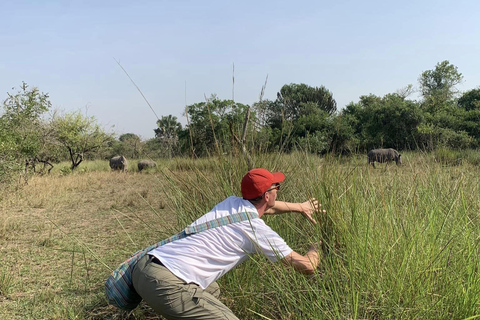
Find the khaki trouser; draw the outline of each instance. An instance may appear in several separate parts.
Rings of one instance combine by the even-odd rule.
[[[188,284],[173,274],[165,266],[152,262],[152,256],[146,255],[138,261],[133,272],[133,283],[137,292],[154,311],[169,320],[180,319],[189,319],[216,320],[220,319],[233,320],[238,320],[231,310],[219,301],[218,298],[220,291],[218,284],[214,283],[204,290],[196,284],[192,283]]]

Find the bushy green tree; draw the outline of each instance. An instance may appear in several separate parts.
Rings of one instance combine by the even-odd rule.
[[[301,147],[302,149],[307,150],[313,153],[322,154],[328,152],[332,141],[330,139],[332,135],[333,119],[334,117],[329,115],[326,111],[319,109],[315,103],[311,102],[303,103],[302,111],[298,118],[293,124],[293,133],[289,149],[293,148],[295,144]]]
[[[480,110],[480,88],[476,88],[478,89],[473,89],[466,92],[458,99],[458,106],[468,111],[475,110]]]
[[[472,110],[468,111],[462,108],[458,108],[452,104],[431,112],[424,112],[425,121],[419,128],[421,145],[426,149],[431,150],[441,147],[445,147],[455,149],[463,149],[475,146],[476,142],[480,136],[480,110]]]
[[[300,116],[305,113],[304,109],[309,108],[307,104],[313,105],[317,108],[331,114],[336,113],[336,103],[331,92],[323,86],[317,87],[312,87],[305,84],[297,84],[291,83],[283,86],[277,96],[277,100],[283,104],[284,113],[285,119],[295,121]]]
[[[268,100],[264,100],[254,104],[253,107],[257,115],[256,129],[260,133],[256,136],[262,137],[263,141],[262,145],[270,151],[277,151],[282,150],[283,152],[286,146],[288,149],[288,143],[291,142],[294,121],[292,119],[285,115],[285,109],[283,104],[279,98],[274,101]]]
[[[231,100],[221,100],[215,95],[213,95],[205,102],[196,103],[186,107],[189,117],[190,123],[184,131],[192,130],[193,149],[197,156],[204,156],[209,154],[237,152],[231,147],[235,145],[235,134],[238,138],[242,133],[244,121],[248,106]],[[191,148],[190,143],[186,144],[182,146]],[[184,134],[181,136],[185,137],[188,135]],[[186,154],[189,150],[184,150]]]
[[[463,79],[463,75],[459,72],[457,67],[452,64],[447,60],[438,63],[433,70],[424,71],[419,78],[420,89],[424,100],[424,106],[428,108],[438,108],[447,103],[451,102],[459,93],[456,86],[461,83]]]
[[[153,138],[146,140],[144,143],[144,149],[143,147],[142,157],[145,157],[149,159],[155,159],[159,157],[163,157],[164,155],[164,149],[159,142],[157,138]]]
[[[336,103],[331,92],[324,87],[312,87],[305,84],[285,84],[278,93],[276,101],[265,100],[254,105],[260,125],[263,128],[262,133],[268,132],[269,141],[268,146],[271,151],[290,151],[295,148],[300,147],[301,149],[308,150],[314,153],[324,153],[330,151],[333,134],[333,120],[335,117]],[[264,134],[263,137],[268,136]]]
[[[339,114],[334,117],[330,134],[331,135],[329,151],[334,154],[349,154],[354,153],[359,151],[360,140],[359,139],[355,132],[356,123],[357,119],[350,115],[343,114]]]
[[[9,146],[3,149],[3,153],[8,154],[16,159],[36,157],[42,148],[43,137],[46,133],[45,126],[45,121],[42,117],[51,107],[48,94],[41,93],[37,87],[30,88],[26,83],[22,83],[21,88],[14,94],[7,93],[8,97],[3,104],[3,113],[0,119],[2,139],[4,147]]]
[[[473,142],[472,147],[480,147],[480,108],[475,108],[477,109],[472,109],[465,112],[463,120],[463,123],[462,130],[468,133],[468,135],[474,139],[474,144]]]
[[[365,150],[382,147],[391,147],[399,149],[407,148],[412,149],[416,147],[417,131],[417,127],[423,120],[423,114],[418,103],[414,101],[408,100],[395,93],[380,97],[373,95],[361,96],[359,103],[351,103],[342,111],[341,115],[346,117],[351,126],[360,142],[360,149]]]
[[[121,134],[119,138],[119,143],[115,151],[115,155],[123,155],[128,158],[132,158],[135,159],[139,158],[142,153],[144,143],[143,143],[138,135],[131,133]]]
[[[27,168],[30,164],[33,166],[40,161],[46,163],[54,158],[52,147],[52,137],[50,128],[48,123],[44,116],[46,112],[50,110],[51,104],[48,93],[40,92],[38,88],[28,86],[24,81],[16,93],[7,93],[7,97],[2,104],[2,111],[0,119],[0,167],[0,171],[7,175],[7,171],[13,172],[24,167],[27,174]]]
[[[54,130],[55,137],[58,144],[62,146],[67,153],[69,161],[71,162],[71,169],[73,170],[78,167],[83,160],[90,154],[93,154],[102,148],[107,147],[108,143],[112,141],[113,135],[106,133],[103,128],[99,125],[94,117],[83,116],[80,112],[72,112],[62,115],[55,115],[52,121],[52,127]]]

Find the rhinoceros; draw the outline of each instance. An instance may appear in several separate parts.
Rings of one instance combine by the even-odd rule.
[[[368,152],[367,156],[368,158],[368,164],[372,163],[372,165],[375,169],[375,161],[382,163],[388,162],[395,161],[397,165],[401,165],[401,154],[399,154],[397,150],[390,148],[388,149],[374,149]]]
[[[109,165],[110,163],[110,168],[114,170],[122,170],[123,172],[127,172],[128,170],[128,162],[126,158],[122,155],[123,156],[116,156],[110,159]]]
[[[145,169],[156,167],[156,163],[154,161],[148,160],[142,160],[138,162],[138,170],[139,172]]]

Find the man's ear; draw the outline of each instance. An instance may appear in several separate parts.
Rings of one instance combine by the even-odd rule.
[[[266,202],[270,201],[269,200],[269,197],[271,197],[271,193],[270,192],[266,192],[263,196],[263,200]]]

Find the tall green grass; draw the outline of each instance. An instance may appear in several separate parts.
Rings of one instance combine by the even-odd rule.
[[[265,217],[266,222],[284,238],[293,249],[303,254],[311,243],[321,239],[324,244],[322,262],[317,275],[309,277],[297,274],[280,264],[271,264],[259,255],[228,274],[220,281],[226,303],[242,319],[463,319],[480,315],[480,278],[478,268],[480,261],[479,230],[480,195],[477,169],[467,164],[451,167],[432,161],[431,156],[419,154],[405,154],[404,166],[380,165],[375,169],[368,167],[364,157],[354,157],[348,160],[324,159],[300,153],[289,155],[269,155],[256,158],[257,166],[284,172],[287,177],[279,194],[279,200],[299,202],[315,196],[321,203],[328,214],[317,216],[318,226],[311,225],[299,213]],[[247,170],[245,163],[233,159],[215,160],[215,167],[211,170],[193,170],[190,175],[179,177],[172,172],[163,171],[170,184],[168,193],[170,204],[175,208],[179,225],[185,225],[212,208],[216,203],[233,194],[240,195],[240,180]]]
[[[262,218],[295,250],[303,254],[312,242],[323,241],[322,262],[316,274],[310,278],[297,273],[280,263],[272,264],[258,254],[221,279],[222,300],[242,319],[474,319],[480,315],[479,241],[480,185],[475,161],[479,154],[469,152],[460,163],[439,160],[439,153],[407,153],[402,153],[403,166],[377,164],[377,170],[368,165],[365,154],[346,158],[318,157],[303,152],[286,155],[267,154],[254,156],[256,166],[286,173],[286,178],[278,195],[280,201],[300,202],[315,196],[328,213],[316,215],[317,225],[312,225],[300,214],[292,213]],[[179,231],[230,195],[240,195],[240,182],[249,167],[242,157],[212,157],[203,159],[174,159],[157,162],[157,168],[138,174],[135,161],[130,161],[128,173],[110,172],[107,161],[85,162],[71,174],[68,163],[56,165],[51,174],[32,178],[28,185],[0,196],[0,246],[4,254],[0,262],[0,319],[155,319],[153,311],[143,304],[132,313],[124,313],[106,304],[103,285],[111,270],[132,253]]]

